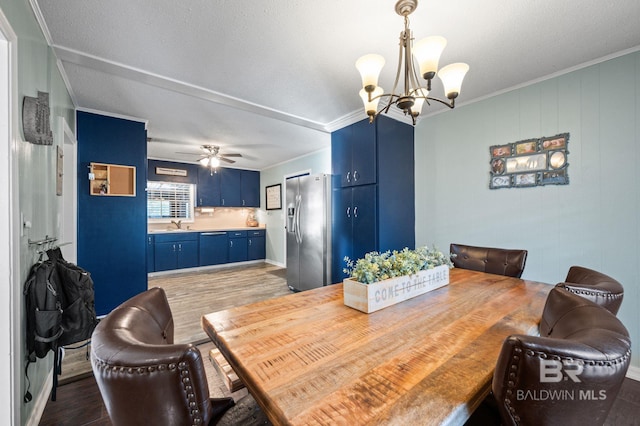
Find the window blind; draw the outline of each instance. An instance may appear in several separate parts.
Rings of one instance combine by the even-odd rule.
[[[148,219],[193,219],[195,192],[194,185],[190,184],[169,182],[157,182],[149,181],[147,185],[147,203]]]

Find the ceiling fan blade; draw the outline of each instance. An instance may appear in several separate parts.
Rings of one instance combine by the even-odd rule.
[[[235,161],[221,156],[219,156],[218,159],[227,163],[231,164],[235,163]]]
[[[204,154],[189,152],[174,152],[177,154],[194,155],[204,155]]]
[[[224,155],[226,157],[242,157],[242,154],[236,153],[224,153],[226,154],[221,154]]]

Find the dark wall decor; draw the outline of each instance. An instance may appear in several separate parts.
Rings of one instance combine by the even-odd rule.
[[[22,117],[23,131],[25,140],[31,143],[42,145],[53,145],[53,137],[50,124],[49,93],[38,91],[38,97],[36,98],[25,96],[23,99],[23,106]]]
[[[493,189],[517,187],[527,187],[554,184],[559,185],[569,184],[567,156],[568,152],[569,133],[564,133],[549,137],[544,137],[537,139],[529,139],[502,145],[495,145],[490,147],[491,165],[489,189]]]

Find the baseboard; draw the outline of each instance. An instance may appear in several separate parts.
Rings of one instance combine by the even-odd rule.
[[[29,418],[24,425],[31,426],[38,426],[41,420],[48,401],[51,394],[51,390],[53,385],[53,376],[54,372],[52,367],[39,393],[34,400],[32,400],[33,405],[33,409]]]
[[[277,266],[282,268],[286,268],[286,265],[282,263],[273,261],[274,260],[267,259],[266,258],[264,262],[271,265]]]
[[[640,381],[640,368],[636,367],[630,366],[627,372],[626,377],[633,380],[638,381]]]
[[[147,273],[148,278],[152,278],[157,277],[170,275],[179,274],[210,271],[211,270],[228,268],[242,266],[257,264],[268,262],[261,260],[256,260],[248,261],[227,263],[215,265],[201,266],[197,267],[177,269],[173,270],[159,271]]]

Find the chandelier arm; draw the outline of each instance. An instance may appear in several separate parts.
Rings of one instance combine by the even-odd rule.
[[[455,100],[453,99],[452,98],[450,103],[445,101],[438,98],[430,97],[425,97],[426,100],[431,100],[436,101],[445,105],[451,109],[453,109],[455,106]]]

